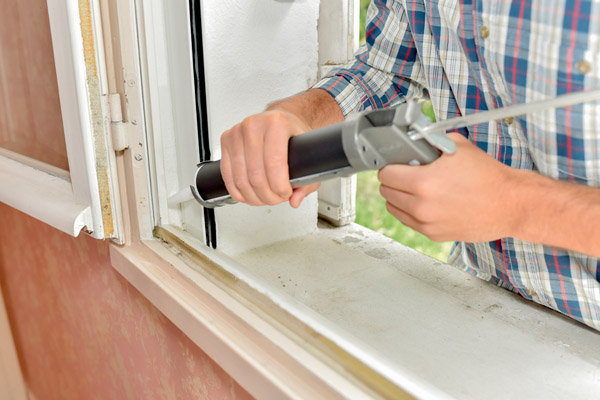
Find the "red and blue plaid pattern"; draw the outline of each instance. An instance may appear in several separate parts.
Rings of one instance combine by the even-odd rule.
[[[366,44],[359,49],[354,60],[342,68],[333,70],[315,86],[329,91],[339,103],[345,115],[367,109],[390,107],[403,102],[406,97],[430,96],[439,120],[518,103],[530,102],[580,90],[600,88],[600,2],[589,0],[386,0],[373,0],[369,8],[366,31]],[[527,298],[552,308],[600,330],[600,263],[597,258],[512,238],[505,238],[489,243],[457,243],[448,261],[474,275],[514,291]],[[514,168],[533,170],[548,177],[600,188],[600,103],[588,103],[470,127],[459,131],[492,157]]]

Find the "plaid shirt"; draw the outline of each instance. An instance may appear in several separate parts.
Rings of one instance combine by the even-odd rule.
[[[593,0],[374,0],[369,7],[366,30],[366,44],[359,49],[354,60],[343,68],[333,70],[316,85],[330,92],[339,103],[345,115],[362,110],[393,106],[403,102],[406,96],[416,97],[429,93],[437,119],[441,120],[518,103],[530,102],[584,89],[600,88],[600,2]],[[600,331],[600,264],[597,258],[513,238],[504,238],[490,243],[456,243],[448,261],[474,275],[514,291],[527,298],[557,310]],[[595,187],[600,187],[600,103],[588,103],[560,109],[549,110],[528,116],[476,125],[459,131],[492,157],[514,168],[532,170],[549,177]]]

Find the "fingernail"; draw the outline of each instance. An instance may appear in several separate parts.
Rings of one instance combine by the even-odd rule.
[[[280,197],[287,200],[288,199],[290,198],[293,193],[293,191],[289,190],[291,191],[278,192],[279,197]]]

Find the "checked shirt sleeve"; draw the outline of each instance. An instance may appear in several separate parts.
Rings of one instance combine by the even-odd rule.
[[[406,96],[415,97],[422,97],[424,89],[421,65],[413,39],[405,10],[398,0],[373,0],[370,5],[367,13],[366,36],[366,43],[358,49],[352,61],[340,68],[333,69],[318,82],[313,88],[325,89],[334,97],[340,106],[344,115],[368,109],[379,109],[399,104]]]

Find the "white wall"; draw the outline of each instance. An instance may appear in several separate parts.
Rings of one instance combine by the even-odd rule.
[[[317,30],[319,11],[319,0],[222,0],[203,2],[204,45],[209,114],[209,126],[215,159],[220,158],[219,139],[221,133],[249,115],[262,111],[269,102],[300,92],[316,82],[318,69],[318,39]],[[216,211],[219,236],[218,241],[220,250],[233,253],[279,240],[287,239],[302,235],[315,229],[317,214],[317,200],[313,195],[297,210],[293,210],[288,205],[254,208],[243,205],[227,206]]]

